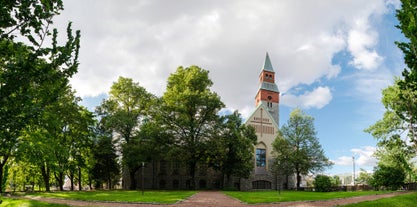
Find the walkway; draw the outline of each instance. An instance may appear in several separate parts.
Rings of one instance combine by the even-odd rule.
[[[198,193],[183,201],[176,204],[167,205],[155,204],[126,203],[106,202],[91,202],[70,200],[39,197],[31,197],[30,199],[48,202],[49,203],[65,204],[73,206],[102,207],[198,207],[268,207],[330,207],[372,200],[391,197],[401,194],[407,193],[409,192],[397,192],[388,194],[364,196],[323,201],[307,201],[287,202],[267,204],[245,204],[220,192],[210,191],[204,191]]]

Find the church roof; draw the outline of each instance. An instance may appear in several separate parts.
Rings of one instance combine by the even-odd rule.
[[[261,109],[266,112],[266,113],[268,117],[271,120],[272,124],[277,128],[275,129],[279,129],[279,126],[275,119],[274,119],[264,104],[265,103],[260,103],[247,119],[246,119],[244,123],[247,124],[248,124],[249,121],[252,120],[253,116],[255,115],[257,111]]]
[[[262,70],[268,71],[270,72],[274,72],[270,59],[268,53],[266,53],[266,55],[263,67],[262,66]]]

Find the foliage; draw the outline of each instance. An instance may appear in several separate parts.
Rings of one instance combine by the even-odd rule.
[[[26,126],[40,117],[44,107],[56,100],[58,95],[68,82],[69,78],[77,72],[80,34],[78,30],[74,36],[70,23],[67,28],[67,41],[63,46],[59,46],[57,41],[58,33],[56,29],[52,30],[48,27],[52,24],[52,18],[62,10],[62,1],[58,0],[43,1],[37,0],[22,0],[20,1],[1,1],[0,16],[0,84],[0,126],[0,183],[3,179],[3,169],[9,158],[13,156],[19,143],[19,137]],[[46,42],[51,42],[50,46],[42,45]],[[18,39],[27,43],[18,42],[17,39]]]
[[[169,75],[166,92],[162,96],[162,105],[160,114],[163,125],[163,129],[172,137],[178,153],[181,153],[183,159],[186,163],[191,180],[190,185],[191,190],[195,188],[195,174],[198,163],[205,159],[206,145],[208,141],[217,135],[218,112],[224,105],[221,101],[218,95],[210,90],[213,83],[208,77],[209,72],[196,66],[192,66],[187,68],[179,67],[174,74]]]
[[[384,198],[372,201],[367,201],[354,204],[342,205],[345,207],[408,207],[413,206],[415,205],[417,193],[411,193],[407,194],[396,196],[389,198]]]
[[[282,191],[278,196],[278,192],[274,191],[245,191],[247,192],[239,191],[226,191],[225,194],[231,197],[233,197],[245,203],[253,204],[262,203],[275,203],[279,202],[300,201],[326,200],[354,197],[368,195],[385,194],[391,192],[383,191],[358,191],[336,192],[317,192],[295,191]]]
[[[94,164],[91,170],[91,177],[96,183],[94,188],[101,188],[102,183],[107,183],[108,189],[112,189],[112,182],[119,174],[119,166],[117,162],[117,157],[116,150],[113,143],[111,134],[103,134],[98,136],[93,146],[92,152]]]
[[[17,152],[19,155],[19,161],[24,161],[28,163],[32,163],[41,172],[47,191],[50,191],[50,175],[53,174],[61,190],[63,190],[64,178],[67,173],[72,180],[75,170],[85,166],[85,157],[91,145],[91,127],[93,124],[93,118],[92,113],[88,111],[84,108],[78,105],[79,98],[75,97],[74,93],[67,86],[67,90],[62,91],[63,93],[59,95],[56,101],[46,106],[38,122],[32,122],[30,126],[26,127],[23,132],[22,141]]]
[[[371,184],[373,186],[377,189],[384,187],[392,190],[396,190],[404,184],[404,181],[406,176],[403,170],[396,167],[383,165],[384,164],[378,164],[378,165],[374,170],[373,178]]]
[[[123,169],[127,170],[130,176],[130,182],[129,189],[137,189],[135,174],[139,167],[139,163],[146,161],[142,154],[139,153],[140,144],[138,138],[138,136],[141,126],[146,118],[150,107],[152,105],[154,97],[143,88],[138,83],[134,83],[132,79],[129,78],[119,77],[118,81],[112,84],[109,94],[109,98],[103,101],[101,105],[95,109],[100,118],[100,124],[103,126],[104,130],[111,134],[114,133],[118,136],[118,141],[117,145],[121,147],[123,156]]]
[[[363,169],[361,169],[359,173],[359,176],[356,178],[355,183],[358,184],[368,185],[371,184],[373,177],[372,173],[369,173],[367,172]]]
[[[315,191],[320,192],[327,192],[331,191],[332,184],[331,182],[331,178],[329,176],[323,175],[317,175],[314,180],[313,184],[315,188]]]
[[[414,174],[412,167],[412,159],[415,157],[417,148],[410,145],[409,141],[399,136],[402,134],[406,134],[409,129],[409,123],[396,113],[397,110],[401,105],[406,104],[400,97],[401,90],[399,84],[400,80],[396,80],[395,84],[383,90],[383,95],[382,102],[387,110],[384,114],[383,119],[378,121],[367,129],[365,131],[372,134],[378,141],[378,148],[374,155],[378,159],[381,164],[388,166],[392,166],[402,170],[410,175]]]
[[[257,137],[254,128],[250,126],[247,126],[242,123],[242,119],[237,110],[232,114],[225,116],[218,129],[220,132],[219,136],[209,140],[208,147],[208,162],[213,169],[218,170],[226,176],[226,187],[232,187],[231,176],[242,178],[248,178],[253,168],[253,147],[256,142]]]
[[[143,195],[141,191],[128,191],[118,190],[116,191],[84,191],[58,192],[48,193],[44,192],[40,193],[36,193],[30,194],[37,196],[57,198],[87,201],[102,201],[125,202],[131,202],[167,204],[173,204],[193,195],[197,192],[195,191],[145,191]]]
[[[281,130],[273,144],[274,154],[274,158],[278,161],[280,165],[284,165],[291,172],[296,173],[297,179],[297,188],[300,188],[301,175],[305,175],[311,172],[319,172],[332,165],[328,158],[326,157],[317,137],[313,122],[314,118],[306,114],[299,109],[296,109],[291,112],[289,121],[282,126]],[[278,166],[277,168],[283,167],[282,166]]]
[[[397,46],[401,49],[404,54],[404,61],[407,67],[403,71],[402,75],[404,79],[399,80],[398,84],[400,89],[398,96],[401,101],[399,105],[397,102],[394,110],[402,120],[408,123],[409,136],[417,149],[417,77],[417,3],[415,0],[402,0],[402,8],[397,11],[397,17],[400,23],[397,26],[408,40],[408,42],[396,42]]]
[[[341,180],[339,176],[335,175],[332,177],[331,176],[331,181],[332,187],[336,187],[341,185]]]

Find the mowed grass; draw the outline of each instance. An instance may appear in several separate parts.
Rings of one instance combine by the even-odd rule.
[[[47,207],[69,207],[68,205],[58,204],[49,204],[49,203],[32,200],[22,199],[18,199],[4,198],[4,197],[0,200],[4,201],[0,205],[2,207],[40,207],[38,206]]]
[[[343,205],[343,207],[408,207],[417,206],[417,193],[413,193],[409,194],[401,195],[389,198],[377,199],[379,200],[361,202],[356,204]]]
[[[281,195],[276,191],[252,191],[248,192],[230,191],[224,191],[225,194],[238,199],[243,202],[251,204],[262,203],[286,202],[291,201],[304,201],[323,200],[327,200],[331,199],[353,197],[367,195],[371,195],[389,193],[389,191],[369,191],[335,192],[316,192],[294,191],[281,191]]]
[[[32,193],[27,195],[29,195],[56,198],[75,200],[88,201],[102,201],[125,202],[153,203],[168,204],[172,204],[185,199],[191,196],[198,191],[145,191],[143,196],[141,191],[131,191],[117,190],[115,191],[74,191],[54,192],[46,193],[48,192]]]

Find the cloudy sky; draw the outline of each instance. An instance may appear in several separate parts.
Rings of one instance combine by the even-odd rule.
[[[362,131],[381,117],[384,109],[380,102],[381,90],[392,83],[394,76],[400,75],[403,67],[402,54],[393,43],[403,38],[396,26],[395,9],[401,5],[397,0],[314,0],[310,1],[294,0],[265,0],[261,1],[237,0],[222,1],[218,0],[179,0],[175,1],[149,0],[73,0],[64,2],[65,10],[54,20],[63,35],[66,23],[72,20],[74,29],[80,29],[82,34],[79,71],[71,81],[73,87],[84,100],[83,104],[92,109],[105,97],[111,85],[119,76],[130,77],[158,97],[164,93],[168,76],[179,66],[197,65],[210,71],[210,77],[214,83],[212,89],[220,95],[228,110],[239,110],[246,118],[254,109],[254,98],[258,88],[258,76],[267,51],[276,72],[276,81],[281,92],[280,125],[287,123],[289,112],[298,106],[314,117],[319,139],[328,157],[335,162],[335,167],[325,172],[332,174],[352,171],[352,155],[356,160],[356,168],[372,169],[376,161],[371,156],[377,141]]]

